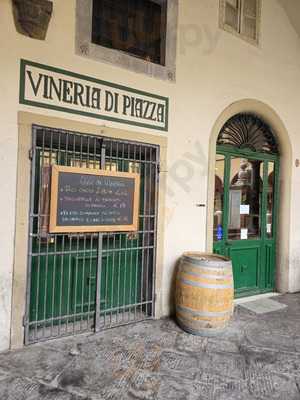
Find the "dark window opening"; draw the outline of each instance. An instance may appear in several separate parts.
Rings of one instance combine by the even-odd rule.
[[[166,7],[167,1],[133,0],[93,0],[92,39],[93,43],[113,49],[123,51],[137,57],[156,64],[165,65],[165,56],[166,28],[167,22],[166,13]]]

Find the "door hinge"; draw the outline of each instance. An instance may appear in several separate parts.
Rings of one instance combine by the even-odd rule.
[[[159,162],[157,165],[157,173],[160,174],[161,170]]]
[[[32,162],[33,156],[33,149],[31,149],[33,148],[29,149],[28,154],[29,160],[31,160]]]

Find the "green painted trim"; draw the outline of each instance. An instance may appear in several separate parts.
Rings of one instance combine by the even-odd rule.
[[[225,247],[228,241],[228,236],[229,214],[229,196],[230,176],[231,160],[229,156],[225,154],[225,163],[224,168],[225,166],[224,175],[224,191],[223,198],[224,196],[223,207],[222,217],[223,233],[223,238]]]
[[[112,117],[103,116],[96,114],[84,112],[77,110],[72,110],[67,108],[55,106],[37,102],[33,102],[28,100],[24,100],[21,104],[32,106],[36,106],[40,108],[49,109],[68,113],[78,115],[89,117],[91,117],[102,120],[106,120],[114,122],[122,123],[126,125],[127,124],[140,127],[149,128],[156,130],[162,131],[166,131],[166,129],[141,123],[130,121],[120,119]]]
[[[278,225],[279,213],[278,213],[280,202],[280,159],[278,158],[279,159],[275,162],[274,169],[274,186],[275,184],[274,191],[274,205],[272,218],[273,230],[273,235],[272,240],[274,244],[274,269],[273,274],[272,287],[275,288],[275,280],[277,261],[277,247],[278,229]]]
[[[25,99],[25,69],[26,65],[23,60],[21,60],[20,65],[20,71],[19,88],[19,102],[20,104],[23,102],[21,101]]]
[[[76,78],[86,80],[94,83],[101,84],[121,90],[126,90],[138,94],[154,98],[165,101],[169,98],[136,89],[135,89],[122,85],[116,84],[88,76],[73,72],[60,68],[54,67],[23,59],[21,59],[21,63],[25,63],[25,66],[31,66],[53,72],[58,73]]]
[[[248,149],[243,149],[233,148],[232,146],[228,146],[222,145],[224,146],[217,145],[216,152],[216,153],[224,155],[237,156],[243,156],[248,157],[252,159],[263,160],[261,161],[268,160],[277,160],[279,159],[279,155],[252,151]]]
[[[163,130],[168,131],[169,125],[169,99],[168,97],[164,98],[166,99],[166,118],[165,129]]]
[[[259,269],[258,274],[259,272],[259,282],[261,288],[266,288],[267,286],[266,271],[267,266],[266,259],[266,241],[267,233],[266,226],[267,220],[266,216],[267,212],[267,206],[268,184],[268,165],[271,160],[263,160],[263,174],[262,178],[263,182],[260,205],[260,223],[261,245],[261,253]]]
[[[234,294],[234,298],[236,299],[251,296],[268,293],[272,293],[274,290],[274,288],[269,288],[265,289],[256,289],[244,290],[236,291]]]
[[[263,164],[263,185],[261,211],[260,209],[261,215],[261,233],[262,237],[266,239],[267,235],[266,228],[266,224],[267,220],[266,215],[267,208],[267,204],[268,186],[268,166],[269,160],[265,160]]]
[[[112,83],[62,69],[22,59],[20,61],[20,76],[19,99],[20,104],[59,111],[83,116],[92,117],[98,119],[121,123],[146,128],[168,132],[169,106],[169,98],[125,86]],[[127,120],[114,117],[105,116],[98,114],[76,110],[69,108],[47,104],[25,99],[25,76],[26,66],[30,66],[53,72],[94,83],[107,86],[115,89],[122,90],[165,102],[166,107],[165,120],[165,126],[161,127],[145,123]]]

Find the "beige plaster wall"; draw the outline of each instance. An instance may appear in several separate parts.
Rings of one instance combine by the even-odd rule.
[[[179,17],[180,32],[177,69],[176,101],[170,124],[168,155],[168,186],[172,189],[174,196],[167,195],[167,209],[171,217],[167,223],[165,244],[164,295],[164,314],[170,310],[171,276],[174,270],[175,262],[183,251],[211,249],[212,230],[206,235],[212,210],[195,206],[200,203],[207,203],[208,181],[208,169],[213,167],[213,159],[210,155],[210,142],[216,122],[223,113],[235,103],[242,104],[244,99],[255,99],[246,107],[236,106],[236,112],[243,110],[258,112],[270,122],[274,129],[278,129],[286,134],[286,139],[280,135],[280,143],[284,147],[282,165],[285,178],[290,179],[291,183],[283,181],[281,192],[290,191],[290,197],[285,197],[280,211],[283,215],[278,242],[284,241],[278,260],[278,289],[293,291],[300,290],[300,256],[299,252],[300,228],[297,205],[299,198],[297,183],[300,177],[300,170],[294,167],[294,159],[299,157],[300,143],[298,132],[299,121],[298,110],[300,103],[298,96],[300,66],[299,40],[280,4],[272,0],[264,0],[262,11],[262,26],[260,47],[256,48],[230,34],[217,30],[218,1],[202,1],[195,11],[196,2],[189,2],[190,7],[184,7],[185,2],[181,2]],[[188,20],[191,33],[197,25],[202,29],[198,46],[183,47],[184,27]],[[271,112],[277,122],[273,124],[273,118],[266,118]],[[290,142],[291,148],[288,152]]]
[[[205,250],[209,245],[209,236],[207,242],[207,207],[197,207],[199,203],[207,204],[208,169],[212,162],[209,158],[210,140],[216,121],[230,105],[243,99],[254,99],[268,106],[277,115],[289,137],[291,147],[290,158],[285,161],[291,180],[290,202],[284,204],[287,214],[290,203],[290,224],[283,227],[281,235],[289,234],[289,242],[285,247],[280,269],[283,273],[280,283],[281,290],[300,291],[300,195],[299,191],[300,169],[294,168],[294,159],[300,156],[300,139],[298,133],[300,122],[300,64],[299,39],[280,4],[275,0],[263,0],[261,45],[257,48],[218,28],[218,0],[180,0],[176,84],[171,83],[116,67],[75,56],[75,0],[53,0],[54,10],[46,41],[37,41],[15,33],[10,0],[2,0],[0,6],[0,47],[1,51],[0,72],[0,154],[1,205],[0,244],[0,351],[9,347],[10,333],[12,280],[14,257],[18,131],[18,111],[26,111],[96,125],[100,128],[104,126],[129,131],[135,139],[137,133],[160,135],[168,135],[168,160],[162,171],[167,178],[166,206],[163,273],[158,279],[162,280],[161,301],[157,315],[166,315],[170,310],[171,284],[175,263],[184,250]],[[19,67],[20,57],[147,91],[170,97],[170,117],[169,132],[160,134],[149,129],[139,128],[72,115],[18,105]],[[24,163],[29,162],[24,156]]]

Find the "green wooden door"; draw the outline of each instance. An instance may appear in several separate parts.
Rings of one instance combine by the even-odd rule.
[[[268,292],[274,290],[274,283],[276,259],[276,218],[278,206],[278,184],[279,160],[277,156],[247,149],[237,149],[227,146],[217,146],[215,177],[214,231],[214,252],[231,257],[233,265],[235,292],[235,296],[239,297],[254,294]]]
[[[38,326],[49,326],[59,324],[71,323],[80,320],[89,320],[93,326],[96,300],[97,260],[98,238],[94,234],[95,238],[66,237],[63,242],[58,240],[52,243],[42,243],[35,241],[32,264],[29,319],[32,324],[36,322]],[[109,309],[108,313],[112,314],[133,304],[140,303],[141,287],[140,289],[141,273],[139,267],[141,260],[141,251],[137,250],[136,239],[127,240],[127,249],[130,245],[134,251],[126,251],[124,237],[122,241],[109,238],[106,236],[103,240],[103,247],[100,296],[102,315]],[[39,257],[34,255],[42,253]]]

